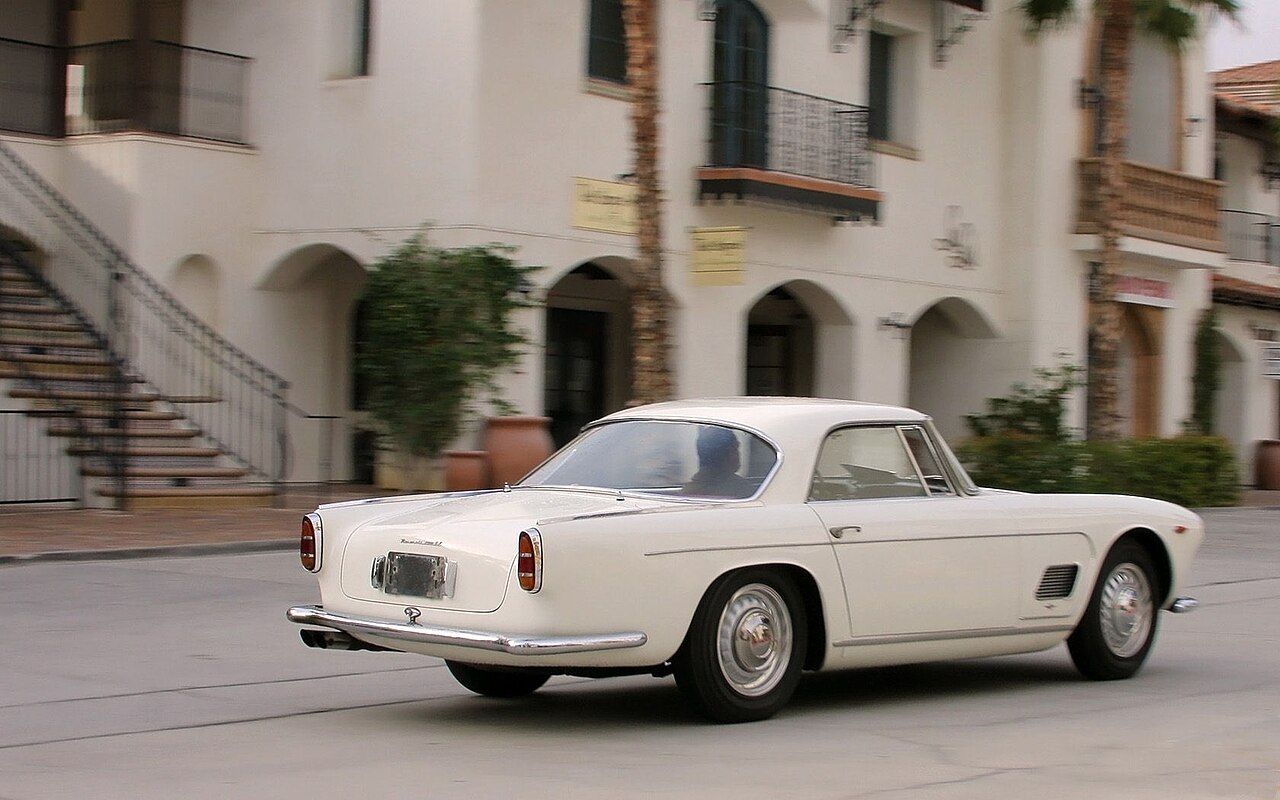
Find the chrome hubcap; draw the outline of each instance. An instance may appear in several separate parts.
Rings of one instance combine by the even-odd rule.
[[[772,587],[762,584],[750,584],[737,590],[726,604],[719,621],[717,636],[717,656],[722,675],[737,693],[751,697],[764,695],[774,688],[784,677],[793,647],[790,615],[785,602]]]
[[[1145,573],[1133,563],[1124,563],[1117,566],[1107,578],[1103,588],[1100,606],[1102,635],[1109,650],[1118,657],[1127,658],[1137,654],[1145,644],[1151,630],[1155,612],[1150,586]]]

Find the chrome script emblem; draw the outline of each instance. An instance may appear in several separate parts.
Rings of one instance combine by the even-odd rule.
[[[427,540],[416,538],[400,538],[400,544],[406,544],[422,546],[441,546],[443,542],[439,541]]]
[[[407,607],[404,609],[404,613],[408,618],[408,625],[418,625],[417,621],[421,614],[420,608],[412,607]]]

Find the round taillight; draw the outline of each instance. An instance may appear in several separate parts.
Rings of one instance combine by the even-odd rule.
[[[521,532],[518,539],[517,575],[520,587],[526,591],[534,593],[540,590],[542,581],[542,547],[540,533],[535,529],[529,529]]]
[[[299,548],[301,562],[303,567],[311,572],[316,572],[320,569],[321,557],[321,521],[318,515],[313,512],[304,516],[302,525]]]

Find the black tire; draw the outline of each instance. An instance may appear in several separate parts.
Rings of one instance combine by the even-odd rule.
[[[1067,641],[1071,657],[1078,670],[1091,680],[1112,680],[1128,678],[1137,672],[1147,657],[1155,639],[1159,619],[1160,587],[1151,557],[1144,547],[1133,541],[1120,541],[1107,555],[1083,617]]]
[[[524,696],[532,693],[546,683],[550,676],[546,673],[515,670],[503,670],[446,660],[446,666],[455,679],[465,688],[477,694],[491,697],[508,698]]]
[[[800,678],[807,641],[807,625],[802,598],[793,581],[784,574],[769,569],[751,568],[723,576],[708,590],[695,613],[686,640],[672,665],[679,690],[700,713],[718,723],[737,723],[769,718],[784,706],[792,695]]]

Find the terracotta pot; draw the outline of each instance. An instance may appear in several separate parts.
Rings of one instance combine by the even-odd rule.
[[[1256,445],[1255,458],[1255,468],[1256,488],[1262,490],[1280,490],[1280,440],[1259,440]]]
[[[465,450],[444,451],[445,491],[467,491],[486,488],[490,485],[488,455],[487,451]]]
[[[484,446],[489,455],[490,485],[496,487],[515,483],[549,456],[553,450],[553,442],[549,432],[549,418],[540,416],[502,416],[487,418],[484,439]]]

